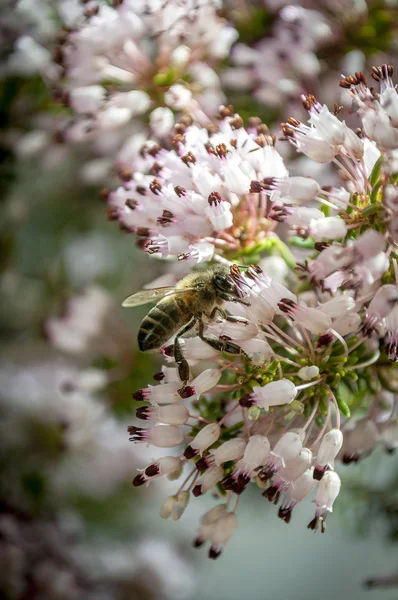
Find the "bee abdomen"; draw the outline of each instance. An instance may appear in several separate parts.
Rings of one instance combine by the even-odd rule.
[[[182,315],[173,303],[171,306],[167,305],[163,307],[155,306],[142,321],[138,334],[138,344],[141,351],[146,351],[158,349],[166,343],[180,328],[182,324]]]

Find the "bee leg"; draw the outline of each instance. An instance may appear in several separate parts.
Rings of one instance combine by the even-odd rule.
[[[218,292],[218,296],[225,301],[230,302],[238,303],[242,304],[246,306],[250,306],[250,303],[240,298],[235,297],[237,296],[232,296],[226,293]]]
[[[244,317],[240,317],[236,316],[226,315],[225,319],[229,322],[236,323],[241,323],[245,325],[248,325],[249,323],[248,319],[247,319]]]
[[[174,343],[174,359],[177,365],[178,371],[179,376],[184,386],[186,385],[189,379],[189,366],[188,362],[184,357],[181,347],[180,343],[179,338],[193,328],[192,327],[196,324],[196,319],[192,319],[178,334],[175,338]]]
[[[216,306],[208,316],[209,320],[213,320],[215,317],[217,313],[224,319],[228,321],[228,322],[237,323],[241,323],[247,326],[249,322],[247,318],[237,316],[233,316],[229,315],[222,309]]]
[[[237,355],[243,355],[247,357],[246,353],[244,352],[242,348],[233,342],[231,342],[229,338],[225,337],[218,339],[209,338],[204,335],[204,326],[202,321],[199,321],[199,332],[198,332],[200,339],[212,347],[217,351]]]
[[[213,320],[218,313],[223,319],[225,319],[227,318],[227,314],[224,310],[219,307],[215,307],[211,312],[209,315],[206,315],[209,320]]]

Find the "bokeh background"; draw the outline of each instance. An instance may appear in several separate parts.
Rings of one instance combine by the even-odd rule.
[[[239,528],[222,557],[214,563],[191,547],[200,516],[211,503],[211,497],[192,502],[178,524],[157,517],[162,500],[172,488],[170,482],[153,483],[149,489],[135,489],[130,483],[137,470],[153,458],[148,448],[129,444],[126,427],[134,417],[133,391],[148,384],[159,367],[154,356],[139,354],[134,340],[145,308],[123,312],[121,300],[163,274],[165,266],[137,249],[133,238],[108,219],[103,189],[116,183],[112,153],[88,140],[72,144],[61,133],[66,120],[73,118],[70,109],[58,101],[49,77],[60,28],[72,25],[82,6],[75,1],[3,0],[0,9],[0,154],[1,158],[0,285],[1,297],[0,424],[0,597],[8,599],[119,599],[253,600],[271,597],[275,600],[396,599],[398,591],[392,587],[366,589],[365,580],[398,569],[398,456],[384,456],[380,450],[360,464],[341,468],[342,492],[325,535],[315,535],[305,529],[312,507],[298,507],[289,526],[276,518],[274,507],[250,491],[239,509]],[[298,97],[302,89],[314,93],[327,103],[339,102],[337,85],[340,74],[396,60],[398,9],[396,0],[296,2],[293,6],[277,1],[228,1],[219,10],[240,34],[229,55],[217,65],[224,92],[244,117],[260,115],[274,132],[289,115],[300,116]],[[285,156],[294,173],[294,156]]]

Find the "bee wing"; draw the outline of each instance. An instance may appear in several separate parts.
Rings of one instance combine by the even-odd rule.
[[[155,288],[143,290],[132,295],[128,297],[123,301],[122,306],[125,307],[133,307],[141,305],[148,303],[154,303],[160,300],[164,297],[168,295],[175,294],[181,294],[192,290],[195,288],[186,288],[182,290],[177,290],[173,287],[162,287],[160,288]]]

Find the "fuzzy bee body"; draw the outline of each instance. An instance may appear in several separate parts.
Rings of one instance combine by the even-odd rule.
[[[138,336],[138,344],[141,351],[146,351],[157,350],[166,344],[168,340],[190,321],[191,317],[191,312],[188,306],[184,306],[172,295],[159,301],[149,312],[143,320],[139,329]]]
[[[151,309],[142,322],[138,333],[138,344],[141,351],[157,350],[163,347],[172,336],[176,336],[174,344],[174,357],[179,369],[180,376],[183,381],[188,380],[189,366],[182,353],[178,338],[198,324],[200,339],[222,351],[241,354],[241,349],[233,343],[229,343],[214,339],[206,338],[203,333],[203,319],[213,319],[217,311],[223,313],[221,306],[227,301],[242,302],[239,296],[234,283],[225,267],[218,265],[204,271],[190,274],[181,279],[174,287],[143,290],[125,300],[123,306],[136,306],[149,302],[156,302],[155,306]]]

